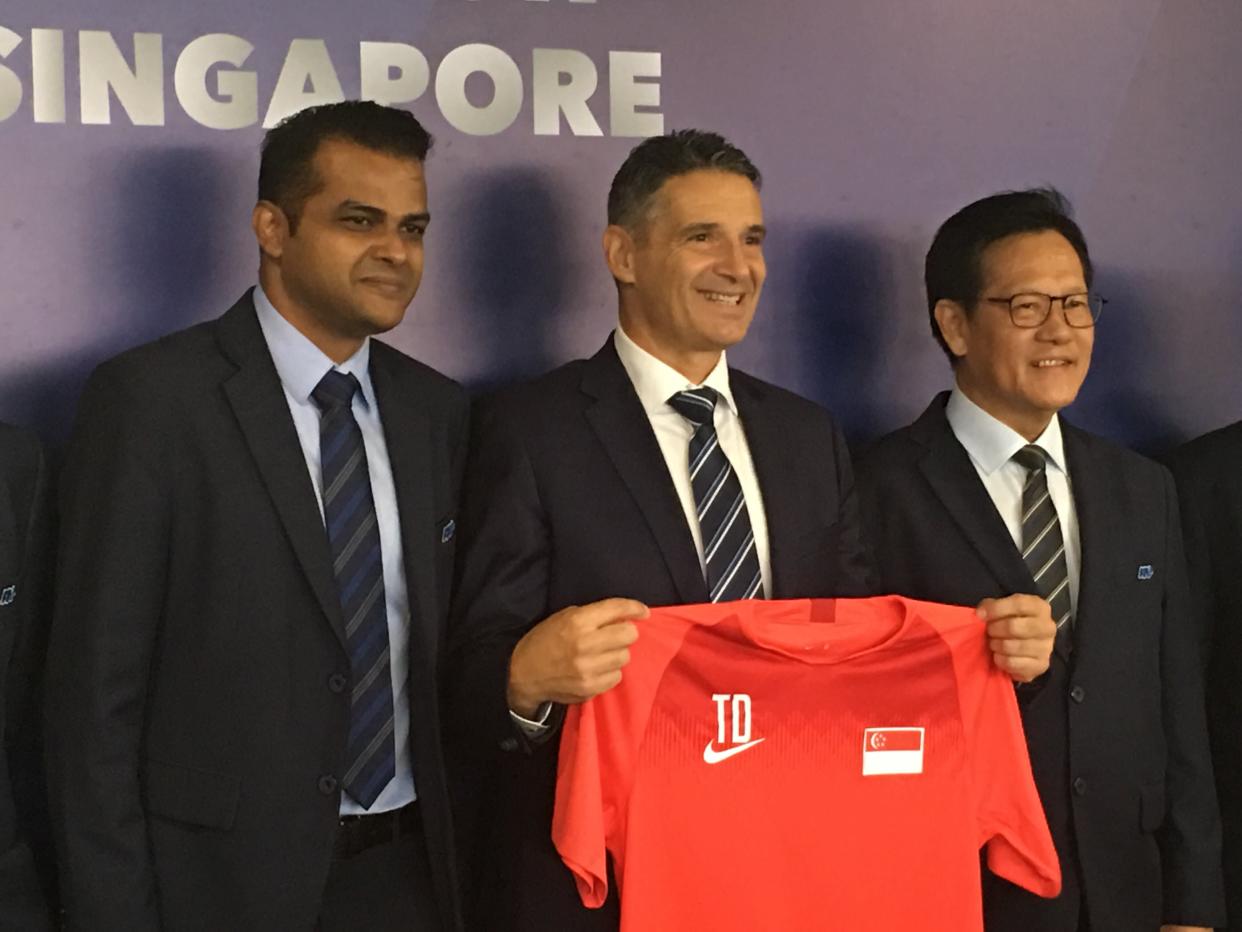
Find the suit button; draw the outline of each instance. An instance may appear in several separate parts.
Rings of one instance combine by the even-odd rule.
[[[338,673],[334,673],[328,679],[328,687],[332,693],[339,694],[343,692],[348,684],[348,679],[344,674]]]
[[[1087,787],[1085,779],[1080,777],[1074,779],[1072,785],[1074,793],[1079,796],[1085,795]]]
[[[1075,685],[1070,692],[1070,698],[1076,703],[1082,703],[1085,697],[1085,689],[1080,685]]]
[[[336,778],[330,775],[324,775],[319,778],[317,784],[319,792],[324,795],[331,795],[335,793],[338,787],[338,782]]]

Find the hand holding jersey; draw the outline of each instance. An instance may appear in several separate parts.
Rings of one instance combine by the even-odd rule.
[[[571,606],[555,613],[533,627],[521,638],[513,652],[509,673],[508,700],[510,709],[525,718],[533,718],[541,704],[548,702],[569,704],[582,702],[620,683],[622,669],[629,661],[629,648],[639,636],[633,620],[646,617],[649,609],[641,603],[630,599],[611,598],[580,606]]]
[[[581,703],[617,685],[630,658],[629,648],[639,636],[633,621],[647,617],[649,611],[642,603],[627,599],[615,598],[563,609],[536,625],[518,642],[511,661],[508,692],[509,708],[525,718],[532,718],[544,702]],[[1017,594],[1001,599],[985,599],[975,610],[986,623],[989,643],[996,666],[1019,682],[1029,683],[1047,671],[1056,631],[1048,602],[1034,595]]]
[[[615,598],[563,609],[536,625],[518,642],[511,661],[508,692],[509,708],[525,718],[532,718],[544,702],[581,703],[617,685],[630,658],[629,647],[639,638],[634,620],[646,618],[650,611],[642,603],[627,599]],[[996,666],[1019,682],[1029,683],[1047,671],[1056,631],[1048,603],[1037,596],[1018,594],[1000,599],[986,599],[977,606],[977,614],[986,622],[989,645]]]
[[[975,611],[987,624],[987,634],[995,665],[1019,682],[1030,683],[1048,670],[1057,631],[1056,625],[1052,618],[1050,604],[1038,596],[1023,594],[1016,594],[1003,598],[982,600]]]

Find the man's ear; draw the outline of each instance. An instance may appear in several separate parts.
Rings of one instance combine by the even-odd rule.
[[[636,248],[633,236],[626,228],[613,224],[605,229],[602,242],[605,259],[613,277],[618,283],[633,284],[636,278],[634,269]]]
[[[252,213],[252,228],[261,251],[266,256],[272,259],[278,259],[282,256],[285,244],[291,233],[289,222],[283,210],[271,201],[261,200],[255,206]]]
[[[970,321],[969,315],[962,305],[955,301],[941,299],[935,305],[934,316],[941,335],[953,355],[960,358],[966,355],[969,347]]]

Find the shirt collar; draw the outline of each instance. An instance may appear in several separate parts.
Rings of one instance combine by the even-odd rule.
[[[690,389],[709,387],[717,392],[736,416],[737,410],[730,386],[726,355],[723,351],[717,364],[700,385],[693,384],[684,376],[640,347],[618,326],[614,332],[614,346],[648,416],[672,411],[667,402],[675,393]]]
[[[375,399],[369,368],[370,337],[366,338],[358,351],[343,363],[336,364],[281,314],[275,309],[260,285],[254,288],[253,299],[260,327],[282,385],[297,402],[312,405],[311,393],[330,368],[354,375],[360,384],[363,398],[368,408],[375,408]]]
[[[954,387],[945,410],[946,417],[955,435],[978,468],[989,475],[1006,464],[1019,450],[1028,445],[1028,441],[1020,434],[981,408],[965,395],[959,388]],[[1052,418],[1042,434],[1032,442],[1043,449],[1052,467],[1066,474],[1063,439],[1058,414]]]

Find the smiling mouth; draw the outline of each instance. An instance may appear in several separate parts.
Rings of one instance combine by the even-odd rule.
[[[1034,363],[1035,367],[1043,369],[1047,368],[1062,367],[1072,365],[1071,361],[1062,359],[1041,359]]]
[[[365,278],[361,281],[367,285],[374,287],[387,292],[398,293],[405,291],[407,287],[406,283],[396,280],[372,278]]]
[[[713,303],[735,306],[739,305],[743,297],[743,294],[731,294],[722,292],[710,291],[700,291],[700,294],[707,300]]]

